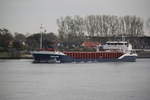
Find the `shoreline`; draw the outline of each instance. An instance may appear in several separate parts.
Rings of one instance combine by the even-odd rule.
[[[7,59],[11,59],[9,60],[13,59],[11,60],[16,59],[33,59],[33,57],[0,57],[0,60]],[[138,56],[137,59],[150,59],[150,55],[149,57]]]
[[[0,57],[0,59],[34,59],[31,57]]]

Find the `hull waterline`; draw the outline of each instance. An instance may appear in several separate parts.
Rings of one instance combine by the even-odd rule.
[[[57,63],[55,62],[64,63],[79,62],[134,62],[136,61],[136,57],[138,56],[134,55],[126,55],[122,57],[121,56],[116,58],[117,57],[112,58],[114,57],[106,58],[101,58],[103,57],[95,58],[74,58],[70,56],[66,55],[58,54],[50,54],[36,53],[32,53],[34,60],[34,62],[39,63],[45,62],[48,63]]]

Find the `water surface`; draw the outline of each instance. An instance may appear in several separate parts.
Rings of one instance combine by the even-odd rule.
[[[0,100],[150,100],[150,59],[137,59],[137,62],[113,63],[114,62],[106,63],[82,63],[74,64],[76,63],[68,64],[33,64],[31,60],[0,60]]]

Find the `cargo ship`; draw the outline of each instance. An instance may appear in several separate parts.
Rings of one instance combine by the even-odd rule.
[[[62,51],[64,52],[53,50],[55,49],[39,49],[41,50],[31,52],[32,55],[34,60],[33,62],[42,63],[40,62],[57,63],[55,62],[62,63],[80,62],[121,62],[119,61],[126,62],[135,62],[136,60],[137,54],[132,51],[132,45],[126,41],[122,40],[123,41],[107,41],[104,45],[98,46],[97,47],[97,51],[95,52],[84,52],[72,51],[74,52],[66,51]],[[41,35],[40,48],[42,48],[42,33]]]
[[[100,47],[103,48],[99,51],[98,49],[96,52],[81,52],[73,51],[75,52],[66,51],[62,52],[53,50],[45,50],[33,51],[32,53],[34,60],[34,62],[57,62],[62,63],[79,62],[121,62],[135,62],[136,60],[137,54],[132,51],[132,45],[129,43],[125,41],[109,41],[105,44]]]

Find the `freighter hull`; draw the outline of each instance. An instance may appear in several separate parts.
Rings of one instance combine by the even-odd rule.
[[[34,58],[34,62],[58,62],[63,63],[78,62],[116,62],[120,61],[125,62],[132,62],[136,61],[136,55],[126,54],[124,54],[120,52],[95,52],[97,53],[91,52],[64,52],[64,54],[54,53],[45,53],[35,52],[37,53],[32,53],[32,54]]]
[[[65,56],[62,57],[61,55],[61,61],[60,59],[61,63],[65,63],[76,62],[135,62],[136,60],[136,56],[127,56],[121,59],[115,58],[111,58],[107,59],[109,58],[105,58],[91,59],[76,59],[71,57]]]

